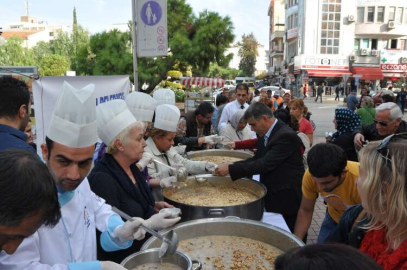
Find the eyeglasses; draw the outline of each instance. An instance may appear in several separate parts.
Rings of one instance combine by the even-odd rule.
[[[388,126],[388,122],[383,121],[373,120],[375,124],[379,124],[384,127],[387,127]]]
[[[379,151],[380,156],[386,160],[386,163],[389,167],[391,170],[391,160],[390,151],[388,148],[388,144],[392,141],[406,139],[407,141],[407,133],[401,133],[397,134],[394,134],[389,136],[382,140],[382,141],[378,147],[377,148],[378,153]]]

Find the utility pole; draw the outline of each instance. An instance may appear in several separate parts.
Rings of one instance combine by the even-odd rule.
[[[138,72],[137,52],[137,39],[136,41],[137,35],[137,20],[136,1],[138,0],[131,0],[132,2],[132,30],[133,50],[133,57],[134,77],[134,85],[135,91],[139,91]]]

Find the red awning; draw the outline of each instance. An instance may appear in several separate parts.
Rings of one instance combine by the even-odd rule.
[[[383,80],[384,76],[382,71],[380,68],[366,67],[355,67],[353,68],[352,69],[352,74],[355,75],[362,75],[361,80]]]
[[[182,77],[181,80],[181,84],[185,86],[194,85],[200,86],[203,87],[222,87],[224,86],[224,82],[222,79],[218,78],[214,78],[194,77]]]
[[[344,75],[351,75],[351,73],[347,70],[318,70],[308,69],[307,72],[309,77],[341,77]]]

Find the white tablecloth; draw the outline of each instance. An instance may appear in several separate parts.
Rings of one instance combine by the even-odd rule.
[[[261,221],[268,224],[273,225],[282,229],[288,232],[291,232],[286,223],[282,215],[281,214],[266,212],[265,211],[263,217]]]
[[[281,214],[265,212],[264,213],[262,221],[262,222],[270,224],[280,228],[288,232],[291,232],[286,223],[282,215]],[[260,175],[254,175],[253,178],[253,180],[258,181],[260,181]]]

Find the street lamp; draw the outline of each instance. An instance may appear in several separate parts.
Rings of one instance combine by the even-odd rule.
[[[2,35],[2,28],[0,28],[0,46],[1,46],[5,45],[6,41],[4,37]]]

